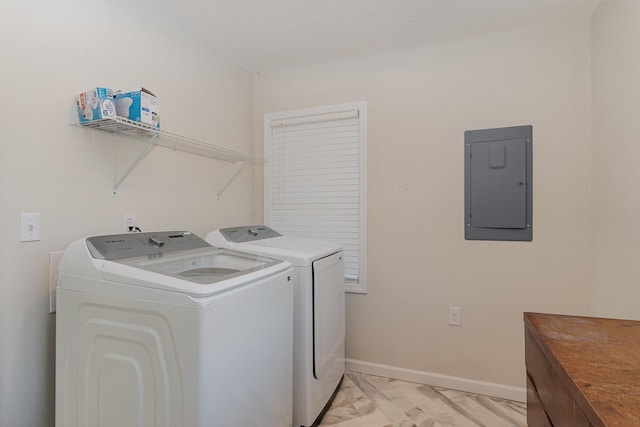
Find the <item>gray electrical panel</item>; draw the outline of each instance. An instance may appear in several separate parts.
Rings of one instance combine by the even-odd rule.
[[[476,240],[532,241],[532,126],[513,127],[465,131],[465,240]]]

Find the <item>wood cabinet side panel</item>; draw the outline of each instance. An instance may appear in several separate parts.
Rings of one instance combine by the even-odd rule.
[[[536,391],[544,410],[548,415],[553,425],[561,426],[582,427],[589,427],[590,423],[567,389],[562,382],[557,372],[541,350],[538,344],[534,338],[532,332],[527,329],[525,331],[525,354],[526,368],[529,375],[532,386]]]

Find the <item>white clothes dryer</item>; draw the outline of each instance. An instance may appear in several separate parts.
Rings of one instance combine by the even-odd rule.
[[[213,247],[188,231],[139,233],[90,237],[72,243],[66,250],[60,263],[57,294],[56,357],[56,427],[99,426],[156,427],[185,427],[292,426],[292,341],[293,301],[292,270],[289,262]]]
[[[294,291],[294,356],[293,385],[293,425],[308,427],[316,424],[333,399],[345,372],[345,308],[343,251],[341,246],[332,242],[282,235],[270,228],[262,225],[218,229],[208,234],[206,240],[213,245],[288,261],[293,265]]]

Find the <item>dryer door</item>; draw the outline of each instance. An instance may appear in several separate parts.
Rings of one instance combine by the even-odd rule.
[[[345,364],[345,305],[343,252],[339,252],[312,262],[313,282],[313,372],[315,379],[320,379],[325,376],[343,375]]]

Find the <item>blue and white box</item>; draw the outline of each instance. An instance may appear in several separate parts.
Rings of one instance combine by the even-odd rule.
[[[85,123],[97,120],[116,117],[116,109],[113,89],[98,87],[94,89],[80,94],[76,98],[77,109],[80,123]]]
[[[157,97],[147,89],[143,88],[140,88],[126,92],[120,91],[116,92],[115,97],[116,114],[120,117],[139,122],[158,128],[160,127],[159,118],[159,106]]]

